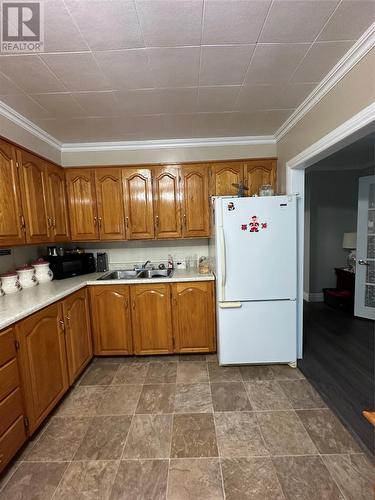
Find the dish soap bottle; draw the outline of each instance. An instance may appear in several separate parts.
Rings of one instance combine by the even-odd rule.
[[[172,270],[174,269],[174,265],[173,258],[171,254],[169,254],[168,257],[168,270]]]

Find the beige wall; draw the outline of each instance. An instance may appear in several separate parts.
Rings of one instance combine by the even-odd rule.
[[[279,141],[277,145],[278,167],[278,187],[281,192],[285,192],[286,184],[286,162],[291,159],[324,136],[373,102],[375,98],[375,49],[371,50],[342,80]]]
[[[167,148],[158,148],[138,150],[122,150],[83,152],[62,152],[62,162],[63,166],[76,166],[83,165],[87,166],[100,165],[114,165],[160,163],[171,163],[195,161],[223,160],[228,159],[253,158],[272,157],[276,156],[276,143],[272,144],[237,145],[209,146],[179,147]]]

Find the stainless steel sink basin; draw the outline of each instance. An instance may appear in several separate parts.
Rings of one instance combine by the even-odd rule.
[[[136,270],[121,270],[111,271],[97,279],[100,280],[115,280],[138,279],[165,278],[173,276],[173,270],[164,269],[162,270],[157,269],[153,270],[147,269],[138,269]]]

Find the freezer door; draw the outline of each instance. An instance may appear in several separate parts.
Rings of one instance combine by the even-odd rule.
[[[287,363],[296,361],[296,301],[287,301],[244,302],[238,304],[234,303],[234,307],[221,308],[219,302],[217,306],[218,348],[219,363],[224,365],[239,364]]]
[[[226,198],[221,200],[222,227],[217,227],[219,253],[223,261],[217,271],[218,281],[221,291],[219,301],[238,301],[296,299],[296,279],[297,265],[296,242],[296,196],[276,196],[274,197],[242,198]]]

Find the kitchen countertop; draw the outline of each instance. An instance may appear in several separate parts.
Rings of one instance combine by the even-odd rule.
[[[51,282],[42,284],[32,288],[22,290],[15,294],[0,297],[0,330],[22,319],[88,285],[112,285],[156,283],[186,282],[193,281],[212,281],[215,279],[213,274],[200,275],[197,271],[175,270],[172,277],[146,279],[104,280],[97,281],[97,279],[107,273],[94,273],[76,277],[59,280],[55,280]]]

